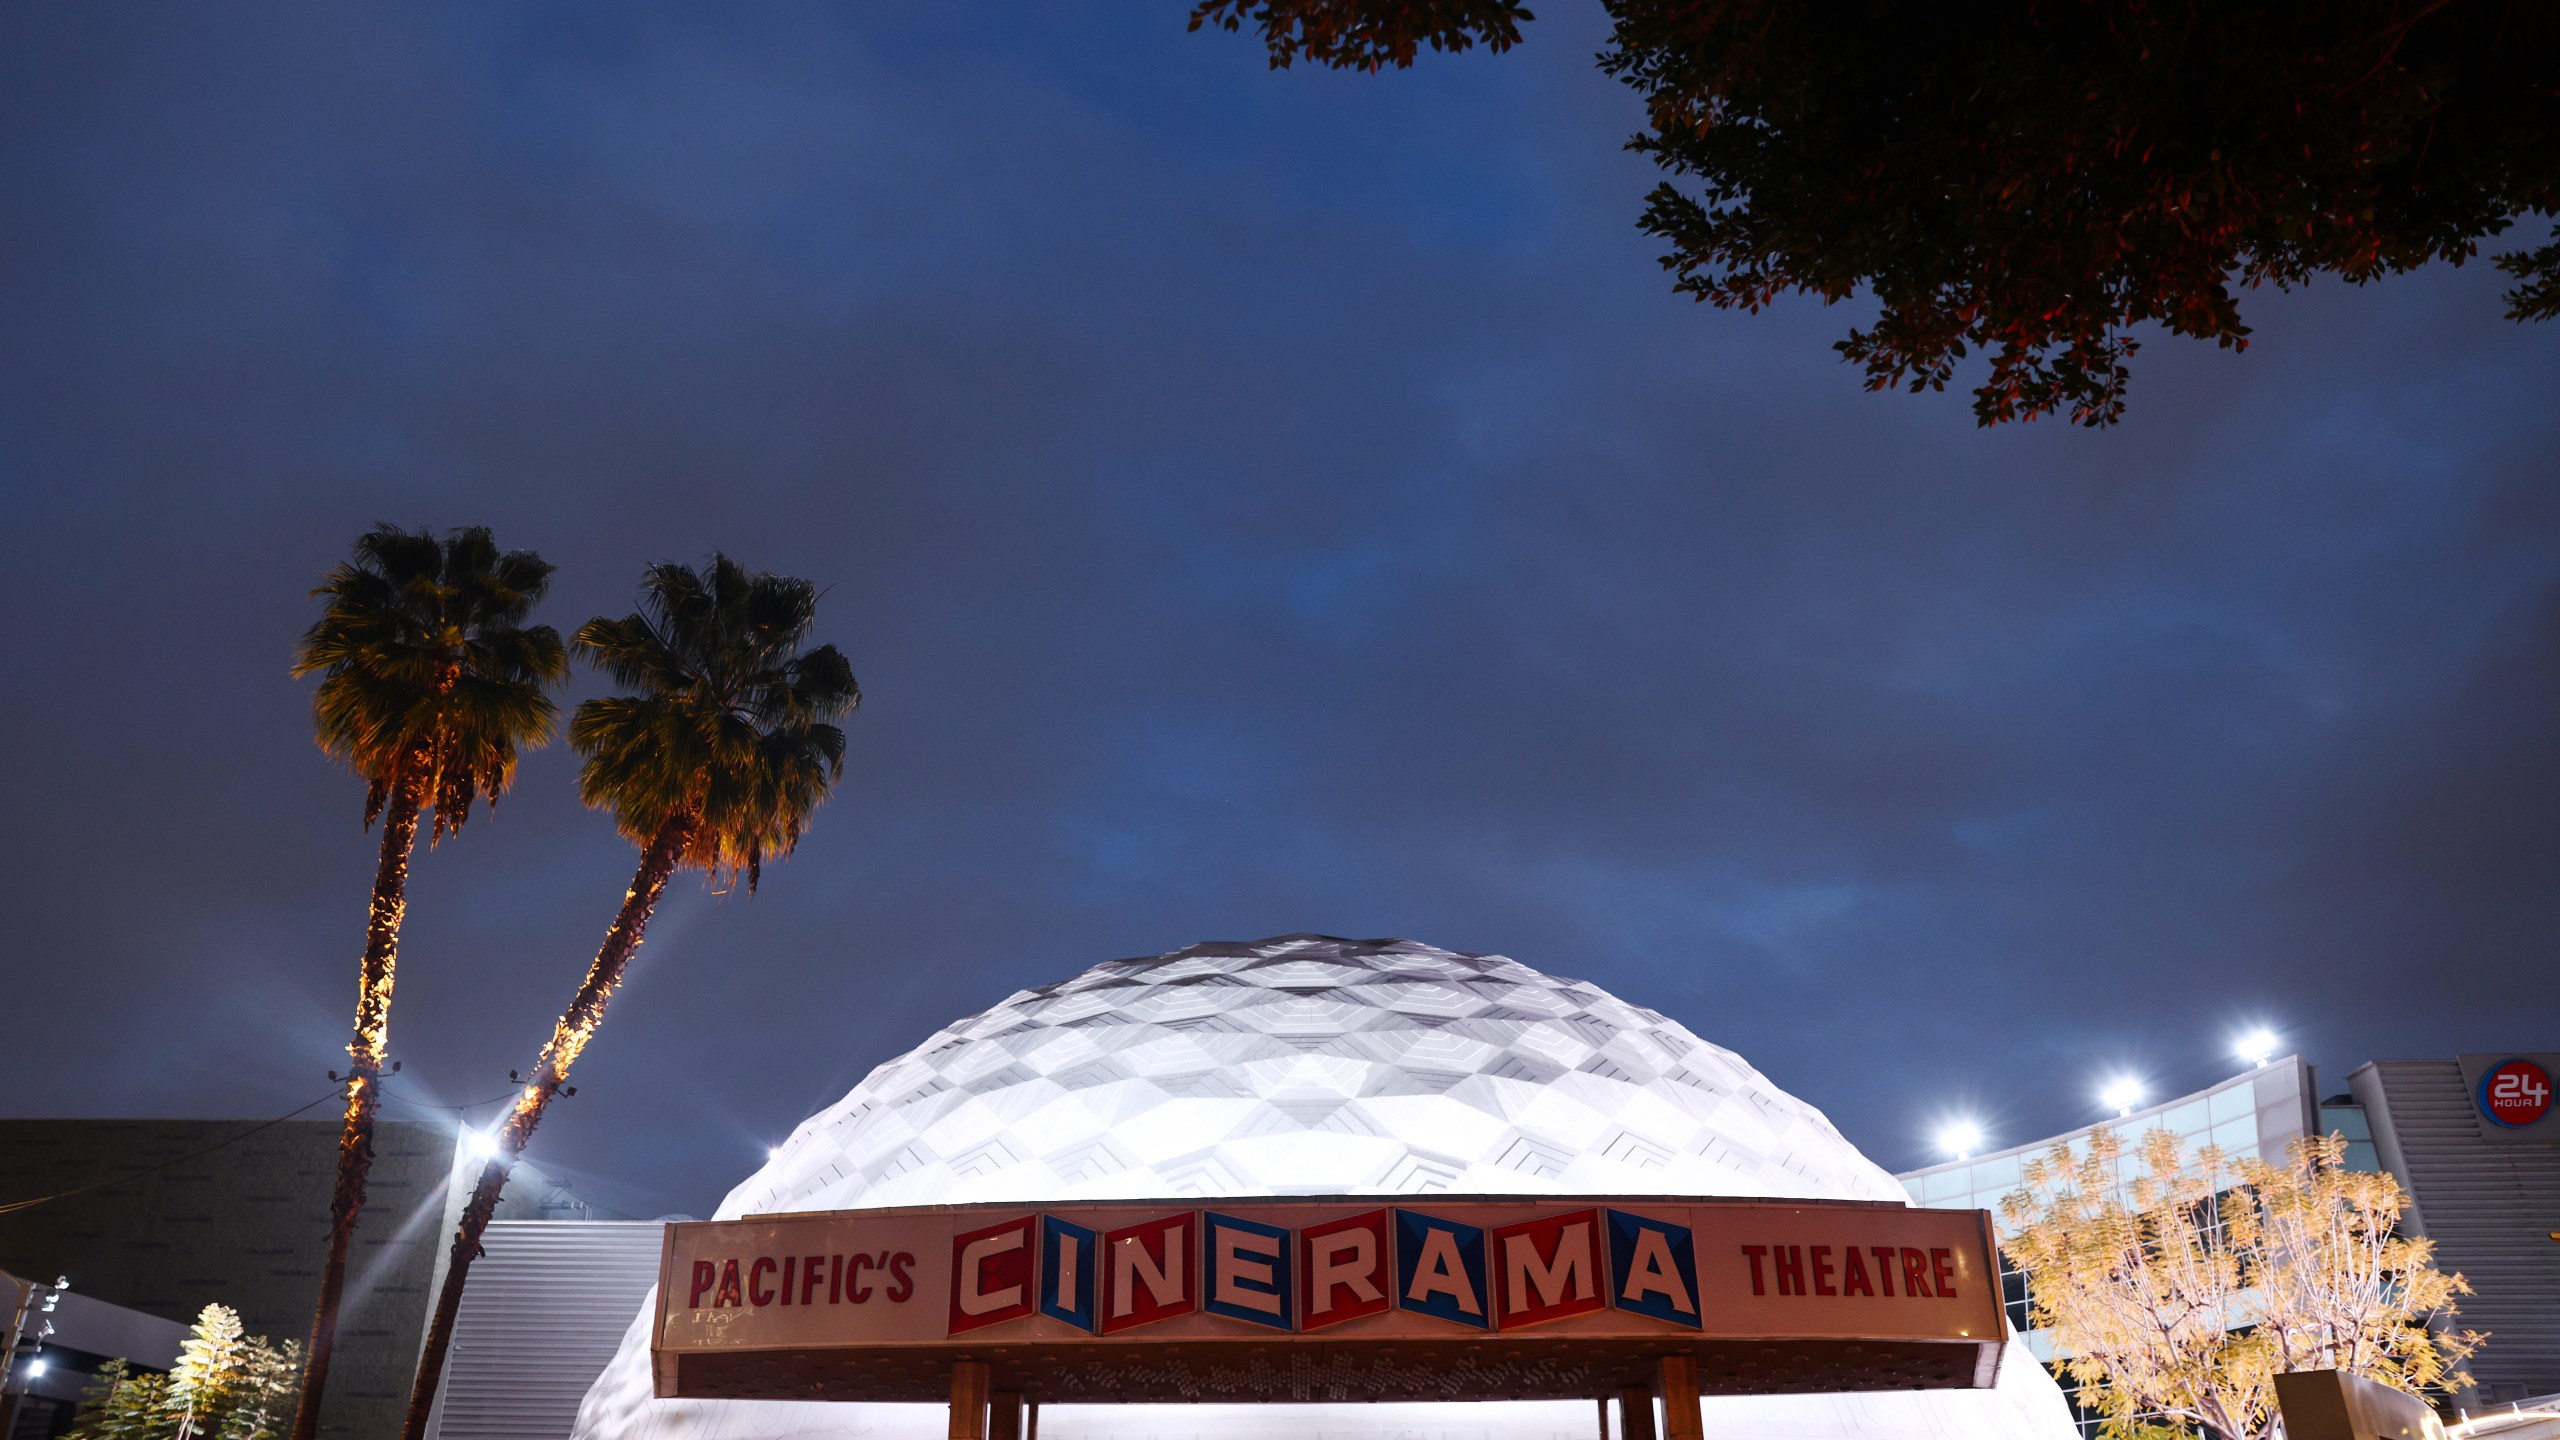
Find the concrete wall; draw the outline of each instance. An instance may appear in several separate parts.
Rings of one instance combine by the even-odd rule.
[[[184,1323],[212,1301],[237,1308],[248,1331],[279,1341],[307,1338],[325,1241],[339,1125],[334,1119],[285,1122],[195,1159],[31,1209],[0,1215],[0,1269],[49,1280],[67,1274],[76,1293]],[[450,1130],[387,1120],[378,1129],[367,1213],[357,1235],[322,1434],[359,1440],[395,1434],[415,1363],[453,1152]],[[13,1201],[81,1187],[203,1150],[252,1128],[253,1120],[0,1120],[0,1201]]]

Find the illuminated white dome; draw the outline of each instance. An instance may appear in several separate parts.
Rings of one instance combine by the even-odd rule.
[[[1738,1056],[1587,983],[1547,976],[1504,956],[1460,954],[1404,940],[1362,942],[1301,935],[1104,963],[1058,985],[1020,992],[876,1069],[844,1099],[803,1123],[764,1168],[728,1194],[717,1217],[914,1204],[1310,1194],[1648,1194],[1906,1201],[1901,1185],[1854,1149],[1818,1111],[1779,1090]],[[650,1399],[647,1306],[580,1411],[579,1440],[939,1434],[939,1417],[916,1407]],[[1822,1420],[1915,1401],[1965,1423],[1944,1433],[1999,1437],[2070,1434],[2058,1391],[2029,1363],[2047,1424],[2003,1423],[1980,1406],[2014,1398],[1992,1394],[1710,1401],[1723,1426],[1751,1413],[1786,1421],[1765,1433],[1803,1436],[1940,1434],[1935,1424],[1846,1425]],[[1590,1409],[1528,1404],[1504,1435],[1587,1434]],[[1285,1417],[1234,1412],[1231,1425],[1150,1422],[1162,1435],[1260,1432]],[[1444,1412],[1452,1429],[1487,1434],[1487,1407],[1364,1407]],[[1074,1426],[1044,1414],[1043,1434],[1064,1438]],[[1405,1416],[1396,1433],[1435,1434]]]

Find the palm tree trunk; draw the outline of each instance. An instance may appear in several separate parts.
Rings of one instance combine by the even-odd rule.
[[[496,1138],[499,1152],[484,1165],[458,1227],[422,1353],[402,1431],[402,1440],[422,1440],[440,1383],[466,1278],[514,1163],[593,1034],[630,960],[640,948],[649,919],[682,855],[692,823],[680,817],[664,824],[648,846],[621,908],[583,982],[559,1020],[529,1080],[514,1102]]]
[[[331,1229],[290,1434],[291,1440],[313,1440],[330,1364],[352,1236],[364,1203],[373,1149],[372,1140],[387,1052],[388,1018],[393,994],[399,938],[405,911],[405,884],[422,806],[422,787],[413,774],[404,774],[393,786],[385,812],[360,978],[359,1000],[348,1051],[352,1060],[331,1209]]]

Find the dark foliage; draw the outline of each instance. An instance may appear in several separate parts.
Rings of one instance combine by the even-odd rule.
[[[315,735],[322,748],[368,781],[367,826],[380,814],[397,784],[414,783],[435,812],[434,837],[460,831],[478,798],[493,803],[512,781],[519,747],[545,744],[556,725],[557,707],[546,690],[566,677],[567,654],[553,628],[523,623],[545,592],[553,567],[531,551],[500,551],[486,527],[459,528],[442,537],[381,524],[354,542],[355,559],[334,567],[313,594],[328,603],[297,648],[292,674],[323,676],[314,698]]]
[[[1341,3],[1337,0],[1202,0],[1190,18],[1192,31],[1210,24],[1232,33],[1250,25],[1266,37],[1274,68],[1286,68],[1299,56],[1323,65],[1377,70],[1389,65],[1409,66],[1424,44],[1435,50],[1462,51],[1479,42],[1498,53],[1519,41],[1518,25],[1535,17],[1515,0],[1416,0],[1412,3]]]
[[[574,645],[630,694],[585,701],[573,717],[569,738],[584,759],[579,785],[586,804],[611,811],[621,832],[645,848],[671,820],[682,822],[686,839],[681,861],[721,877],[743,874],[752,892],[766,856],[788,856],[842,770],[845,737],[835,723],[859,703],[859,690],[844,654],[829,644],[802,651],[815,615],[817,592],[807,581],[748,570],[717,554],[702,571],[671,562],[652,566],[642,588],[641,609],[619,620],[600,616],[579,629]]]
[[[2560,7],[2547,0],[2142,0],[1918,6],[1883,0],[1811,7],[1770,0],[1610,0],[1615,32],[1599,63],[1643,94],[1651,127],[1630,143],[1669,174],[1650,196],[1640,225],[1671,246],[1663,261],[1681,292],[1720,307],[1754,310],[1787,292],[1876,299],[1880,315],[1837,345],[1876,388],[1943,389],[1968,354],[1988,358],[1974,408],[1983,425],[2062,412],[2093,426],[2122,416],[2135,329],[2148,323],[2237,350],[2248,343],[2236,292],[2330,275],[2360,283],[2437,261],[2460,263],[2523,218],[2560,213]],[[1280,66],[1295,58],[1366,69],[1409,64],[1419,49],[1508,48],[1529,13],[1510,3],[1399,4],[1384,0],[1206,0],[1192,23],[1254,24]],[[2560,242],[2502,256],[2513,319],[2560,315]]]

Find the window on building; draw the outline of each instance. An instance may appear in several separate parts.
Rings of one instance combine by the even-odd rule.
[[[2369,1118],[2361,1105],[2354,1103],[2349,1095],[2337,1095],[2322,1102],[2318,1110],[2321,1134],[2336,1134],[2347,1141],[2343,1164],[2351,1171],[2378,1173],[2382,1170],[2372,1135]]]

